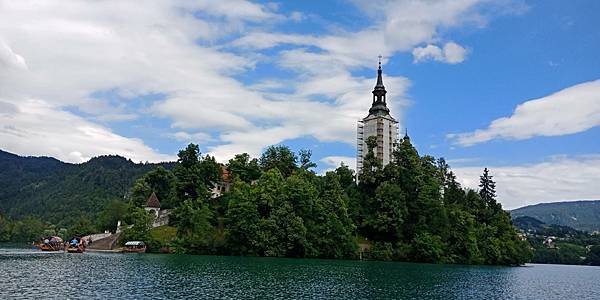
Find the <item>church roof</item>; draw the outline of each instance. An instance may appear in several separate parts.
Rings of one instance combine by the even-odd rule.
[[[369,115],[367,118],[371,116],[388,116],[390,111],[387,105],[386,100],[386,96],[385,96],[387,92],[383,83],[382,75],[381,60],[377,71],[378,75],[376,84],[373,91],[372,90],[373,96],[373,100],[371,108],[369,110]]]
[[[146,207],[155,208],[160,208],[160,203],[155,193],[153,191],[152,193],[148,199],[147,202]]]

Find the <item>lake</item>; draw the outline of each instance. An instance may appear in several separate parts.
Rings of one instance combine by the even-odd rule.
[[[143,254],[84,253],[80,254],[56,253],[44,253],[33,250],[1,248],[0,253],[0,299],[43,298],[135,298],[170,299],[174,298],[209,299],[282,298],[289,299],[367,299],[422,298],[450,299],[455,298],[502,299],[600,299],[600,267],[555,265],[529,265],[522,267],[503,267],[419,264],[387,262],[237,257]]]

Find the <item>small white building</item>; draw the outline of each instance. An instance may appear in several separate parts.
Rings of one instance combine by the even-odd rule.
[[[214,182],[211,191],[211,198],[217,198],[221,196],[230,190],[233,185],[233,182],[229,173],[229,170],[224,166],[222,166],[222,169],[221,180]]]
[[[152,226],[153,228],[165,225],[168,225],[169,221],[169,216],[171,211],[167,209],[161,210],[161,205],[156,195],[153,191],[148,199],[146,204],[145,211],[149,212],[153,212],[155,216]]]
[[[390,115],[390,111],[387,106],[386,97],[387,92],[383,84],[381,62],[379,62],[378,74],[376,86],[372,92],[373,96],[372,104],[368,116],[358,122],[357,129],[357,174],[362,173],[363,161],[368,152],[368,148],[366,142],[367,138],[371,136],[376,136],[377,144],[375,151],[375,155],[384,166],[391,162],[393,158],[392,154],[398,139],[398,122]]]

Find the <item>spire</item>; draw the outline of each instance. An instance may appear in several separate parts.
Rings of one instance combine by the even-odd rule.
[[[382,73],[381,60],[382,56],[380,54],[379,59],[377,74],[378,72],[377,82],[372,92],[373,94],[373,99],[372,106],[369,111],[369,115],[382,114],[386,115],[389,114],[389,110],[386,104],[386,94],[387,92],[383,84]]]
[[[381,61],[382,56],[380,55],[377,57],[379,58],[378,67],[378,73],[377,82],[375,88],[375,90],[381,89],[385,92],[385,88],[383,84],[382,74]]]
[[[405,129],[405,134],[404,139],[406,139],[410,140],[410,138],[408,134],[408,130],[406,126]]]

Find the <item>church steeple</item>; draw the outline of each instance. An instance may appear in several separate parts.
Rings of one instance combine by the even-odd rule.
[[[376,114],[389,114],[389,110],[386,104],[386,94],[387,92],[383,83],[382,75],[381,60],[381,56],[379,56],[379,66],[377,71],[378,73],[377,81],[373,91],[372,90],[373,95],[373,99],[372,106],[369,111],[369,115]]]
[[[370,138],[375,138],[377,142],[373,153],[383,167],[394,160],[393,154],[398,138],[398,122],[390,115],[390,111],[386,102],[386,94],[387,92],[383,83],[383,75],[381,60],[382,56],[379,56],[379,61],[377,71],[377,79],[376,84],[372,92],[373,96],[372,104],[368,115],[357,123],[357,174],[362,173],[363,163],[369,152],[369,145],[365,142]]]
[[[378,73],[377,84],[376,82],[375,90],[377,90],[379,89],[384,91],[385,93],[385,88],[383,84],[382,75],[381,60],[379,60]],[[381,56],[378,57],[381,59]]]

